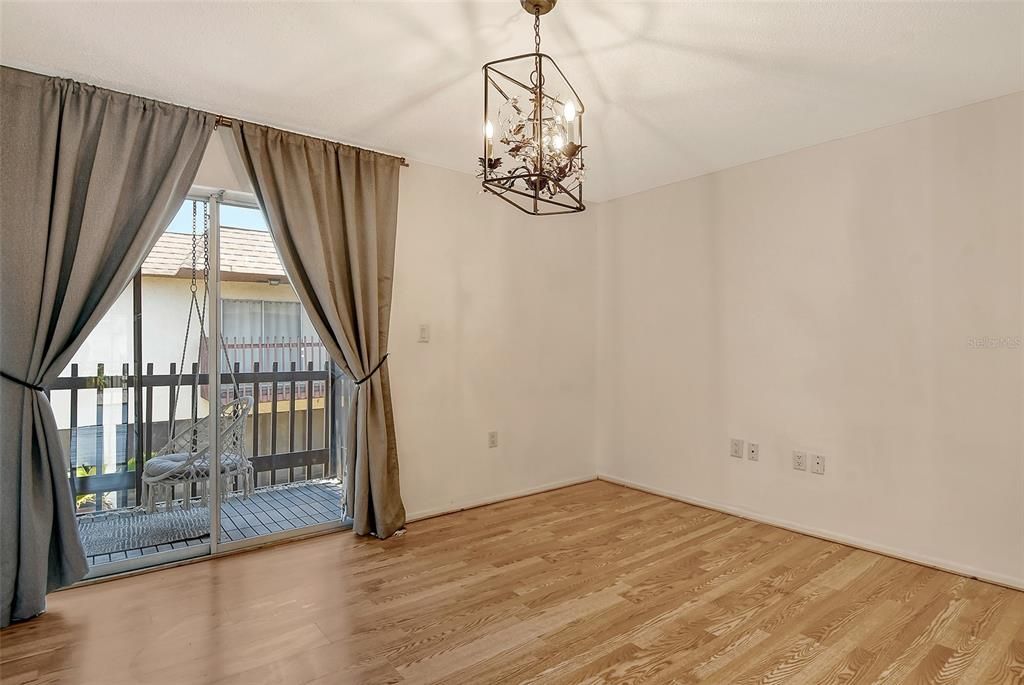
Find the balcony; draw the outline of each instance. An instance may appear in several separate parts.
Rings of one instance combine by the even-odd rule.
[[[195,484],[174,486],[174,507],[147,514],[139,507],[143,464],[165,444],[172,432],[179,432],[209,411],[208,392],[209,375],[196,363],[179,378],[178,366],[171,362],[163,373],[148,362],[141,377],[133,375],[127,362],[113,375],[101,363],[85,376],[77,363],[70,366],[67,375],[58,379],[48,392],[63,428],[59,431],[70,459],[68,475],[75,501],[81,535],[91,566],[209,543],[210,511],[199,503]],[[336,393],[338,383],[350,383],[332,378],[329,361],[323,361],[322,345],[305,340],[268,343],[228,343],[227,350],[235,373],[222,373],[219,396],[224,403],[239,394],[255,398],[245,422],[244,442],[255,473],[256,492],[247,499],[230,493],[221,508],[221,542],[237,541],[340,520],[340,486],[337,459],[332,458],[332,429],[336,412],[344,409],[346,392]],[[173,389],[181,382],[177,408],[172,405]],[[188,510],[180,505],[186,496],[194,503]],[[294,358],[308,358],[303,369]],[[270,368],[263,369],[261,359],[268,359]],[[292,358],[282,370],[282,359]]]

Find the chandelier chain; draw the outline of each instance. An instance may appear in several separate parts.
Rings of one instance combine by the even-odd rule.
[[[540,11],[538,7],[534,12],[535,16],[534,28],[535,34],[535,52],[538,53],[540,52],[541,39],[540,34]]]

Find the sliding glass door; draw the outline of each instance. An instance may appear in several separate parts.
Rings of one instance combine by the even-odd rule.
[[[226,441],[238,441],[251,468],[250,476],[234,475],[228,479],[229,494],[220,507],[219,548],[228,550],[258,542],[340,526],[340,486],[332,413],[345,408],[331,399],[339,380],[332,375],[330,359],[287,278],[261,211],[252,199],[234,194],[217,195],[221,347],[221,404],[242,403],[248,413],[241,437],[226,429]],[[221,450],[224,470],[231,471],[238,455],[230,444]]]
[[[132,282],[49,392],[69,457],[69,477],[76,502],[79,530],[94,577],[216,553],[270,540],[340,527],[340,436],[333,428],[345,410],[346,381],[340,380],[288,281],[262,215],[251,196],[196,187],[153,250]]]

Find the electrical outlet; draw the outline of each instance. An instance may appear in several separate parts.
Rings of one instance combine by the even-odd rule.
[[[758,461],[759,459],[759,444],[754,442],[749,442],[747,449],[747,456],[749,460]]]
[[[419,324],[419,332],[418,343],[428,343],[430,340],[430,329],[429,324]]]
[[[730,456],[735,458],[742,459],[744,452],[744,441],[741,439],[732,438],[730,442]]]
[[[800,451],[793,451],[792,455],[793,457],[793,468],[796,470],[800,470],[805,471],[807,468],[807,453]]]
[[[811,472],[815,474],[822,475],[825,473],[825,457],[817,454],[812,454],[810,458],[811,460]]]
[[[498,445],[498,431],[492,431],[488,433],[488,448],[496,448]]]

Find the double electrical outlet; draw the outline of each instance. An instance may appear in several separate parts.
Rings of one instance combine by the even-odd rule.
[[[793,458],[793,468],[796,470],[807,471],[809,462],[811,473],[819,475],[825,475],[825,456],[818,454],[809,454],[803,451],[794,450],[792,454]],[[739,459],[746,456],[749,461],[759,461],[759,444],[755,442],[746,442],[742,439],[730,438],[730,456]]]
[[[806,471],[808,467],[808,461],[810,464],[810,469],[813,474],[824,475],[825,471],[825,456],[817,454],[811,454],[801,451],[796,450],[792,452],[793,462],[793,468],[796,470]]]

